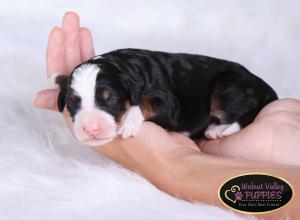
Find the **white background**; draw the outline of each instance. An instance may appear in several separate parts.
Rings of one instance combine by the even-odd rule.
[[[130,47],[177,52],[186,52],[197,53],[235,61],[245,66],[251,71],[265,80],[272,85],[281,97],[287,97],[300,98],[300,5],[299,1],[257,0],[249,1],[245,0],[227,1],[205,0],[185,1],[174,0],[166,1],[155,0],[149,1],[105,1],[101,0],[85,1],[76,0],[62,1],[55,0],[47,1],[39,1],[35,0],[19,1],[0,1],[0,25],[1,29],[0,42],[0,63],[6,74],[15,71],[30,78],[35,76],[42,80],[45,69],[44,57],[48,34],[53,25],[59,26],[64,12],[70,10],[78,12],[81,17],[82,25],[90,28],[93,33],[97,53],[102,53],[113,49]],[[27,64],[33,65],[29,72],[23,66]],[[37,84],[32,86],[37,89]]]

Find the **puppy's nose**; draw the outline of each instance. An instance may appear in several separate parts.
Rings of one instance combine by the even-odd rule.
[[[101,130],[99,125],[95,124],[91,124],[93,125],[85,126],[83,128],[84,132],[89,136],[96,136],[100,131]]]

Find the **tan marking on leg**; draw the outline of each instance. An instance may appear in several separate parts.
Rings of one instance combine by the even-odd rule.
[[[146,96],[143,96],[141,100],[139,105],[140,105],[141,110],[144,116],[145,120],[149,120],[155,117],[156,115],[155,109],[152,102],[151,103],[151,98]]]
[[[219,105],[215,96],[215,94],[213,94],[211,98],[210,107],[210,115],[211,115],[219,119],[220,121],[220,123],[226,123],[225,116],[225,115],[224,111],[220,110],[220,109]]]

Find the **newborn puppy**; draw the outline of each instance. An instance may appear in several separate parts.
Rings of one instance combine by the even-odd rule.
[[[48,82],[55,82],[61,89],[58,100],[58,105],[60,112],[66,107],[74,121],[74,130],[76,138],[92,146],[102,145],[110,141],[118,135],[127,138],[137,134],[143,121],[151,121],[169,130],[183,133],[192,138],[199,138],[204,135],[210,139],[222,138],[238,131],[252,122],[260,110],[267,104],[278,98],[273,89],[262,80],[237,63],[227,61],[199,55],[176,53],[170,53],[136,49],[121,49],[97,56],[77,66],[70,76],[57,75]]]

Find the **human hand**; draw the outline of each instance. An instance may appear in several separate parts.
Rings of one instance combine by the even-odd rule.
[[[170,152],[172,150],[181,148],[180,152],[183,154],[193,152],[200,152],[195,143],[191,140],[180,134],[172,132],[168,133],[158,126],[152,123],[147,122],[142,125],[141,131],[137,137],[129,140],[125,140],[117,138],[112,142],[95,150],[129,168],[138,170],[137,165],[146,160],[143,158],[148,158],[152,155],[159,158],[160,153],[166,151]],[[61,28],[56,27],[51,31],[48,43],[47,54],[47,77],[49,78],[53,73],[70,74],[76,65],[94,56],[94,49],[91,35],[88,29],[79,27],[79,18],[77,14],[69,12],[65,14]],[[38,92],[34,100],[34,105],[41,108],[57,111],[57,99],[59,91],[56,89],[48,89]],[[64,118],[72,133],[73,131],[73,123],[66,110],[66,108],[63,113]],[[129,149],[120,147],[122,146],[126,146],[128,144]],[[157,159],[152,158],[152,162]],[[140,150],[144,152],[139,152]]]
[[[292,105],[287,101],[277,101],[266,107],[258,116],[254,123],[249,126],[238,133],[222,139],[211,141],[203,141],[199,143],[200,148],[204,150],[204,152],[219,155],[262,160],[276,161],[290,157],[290,152],[282,148],[290,142],[285,142],[280,151],[275,147],[274,142],[279,144],[282,139],[274,140],[274,128],[280,128],[284,129],[282,124],[276,118],[284,117],[288,114],[294,114],[287,112]],[[63,20],[62,28],[54,28],[50,35],[47,53],[47,67],[48,77],[55,72],[66,74],[70,73],[76,65],[89,58],[95,55],[92,41],[92,37],[88,29],[79,27],[79,17],[74,13],[66,13]],[[97,148],[97,151],[114,160],[132,169],[136,169],[134,165],[126,164],[135,160],[131,157],[144,158],[138,153],[141,148],[145,148],[144,145],[149,144],[149,139],[151,143],[160,147],[154,147],[150,149],[157,151],[159,149],[168,151],[173,146],[169,145],[162,147],[162,143],[173,143],[176,155],[177,148],[183,154],[200,153],[195,144],[189,139],[178,133],[167,133],[157,126],[152,123],[144,123],[140,133],[136,139],[132,138],[129,140],[120,140],[118,138],[108,145]],[[42,90],[37,95],[33,103],[39,107],[53,110],[57,110],[57,100],[58,90]],[[127,143],[127,141],[132,145],[139,145],[139,149],[133,150],[134,147],[122,149],[115,146],[122,143]],[[71,131],[73,126],[70,117],[65,109],[64,116]],[[273,114],[277,111],[276,106],[287,109],[285,112]],[[278,152],[279,158],[275,157],[273,152],[276,148]],[[149,129],[149,136],[145,129]],[[150,138],[150,129],[152,136],[154,138]],[[158,157],[158,152],[153,153]],[[284,128],[288,130],[291,128]],[[284,151],[286,155],[281,152]],[[126,159],[124,155],[128,156]]]
[[[80,27],[79,18],[77,14],[72,12],[67,12],[63,18],[62,27],[54,27],[51,32],[49,37],[47,51],[46,59],[47,69],[47,78],[51,77],[54,73],[58,73],[67,75],[71,73],[75,66],[90,58],[94,56],[94,49],[92,40],[92,36],[90,32],[87,28]],[[37,107],[51,110],[58,111],[57,106],[57,99],[59,91],[58,89],[45,89],[37,93],[32,103]]]
[[[221,183],[230,177],[246,172],[252,172],[259,167],[262,172],[267,171],[288,178],[292,184],[298,182],[298,170],[294,171],[291,167],[283,167],[273,164],[250,162],[246,160],[233,160],[229,158],[210,156],[202,153],[194,142],[181,134],[173,132],[168,132],[151,122],[144,122],[139,133],[136,137],[125,139],[117,138],[106,145],[94,148],[98,152],[130,169],[137,171],[161,189],[173,195],[178,195],[185,199],[190,199],[210,203],[220,204],[215,194]],[[246,157],[268,160],[272,159],[269,155],[276,149],[272,146],[278,146],[277,150],[286,151],[287,155],[281,158],[288,157],[293,153],[296,157],[300,150],[293,152],[289,147],[292,143],[290,137],[298,136],[291,132],[299,132],[300,119],[299,112],[299,101],[289,100],[282,100],[273,103],[264,108],[253,123],[238,133],[220,140],[212,141],[202,141],[199,145],[206,152],[237,157]],[[68,13],[64,16],[62,28],[54,28],[50,35],[47,53],[47,76],[50,77],[52,73],[70,74],[75,66],[93,56],[94,52],[91,35],[88,29],[80,28],[78,16],[74,13]],[[41,90],[34,99],[34,105],[41,108],[57,111],[57,102],[58,90]],[[71,133],[73,128],[72,121],[65,109],[63,114]],[[299,142],[296,138],[294,144],[295,148]]]
[[[253,122],[248,126],[239,132],[222,139],[212,140],[202,140],[198,142],[198,145],[203,152],[210,154],[255,160],[274,162],[295,165],[300,165],[300,160],[299,158],[300,150],[299,146],[300,142],[300,101],[292,99],[282,99],[273,102],[264,107]]]

